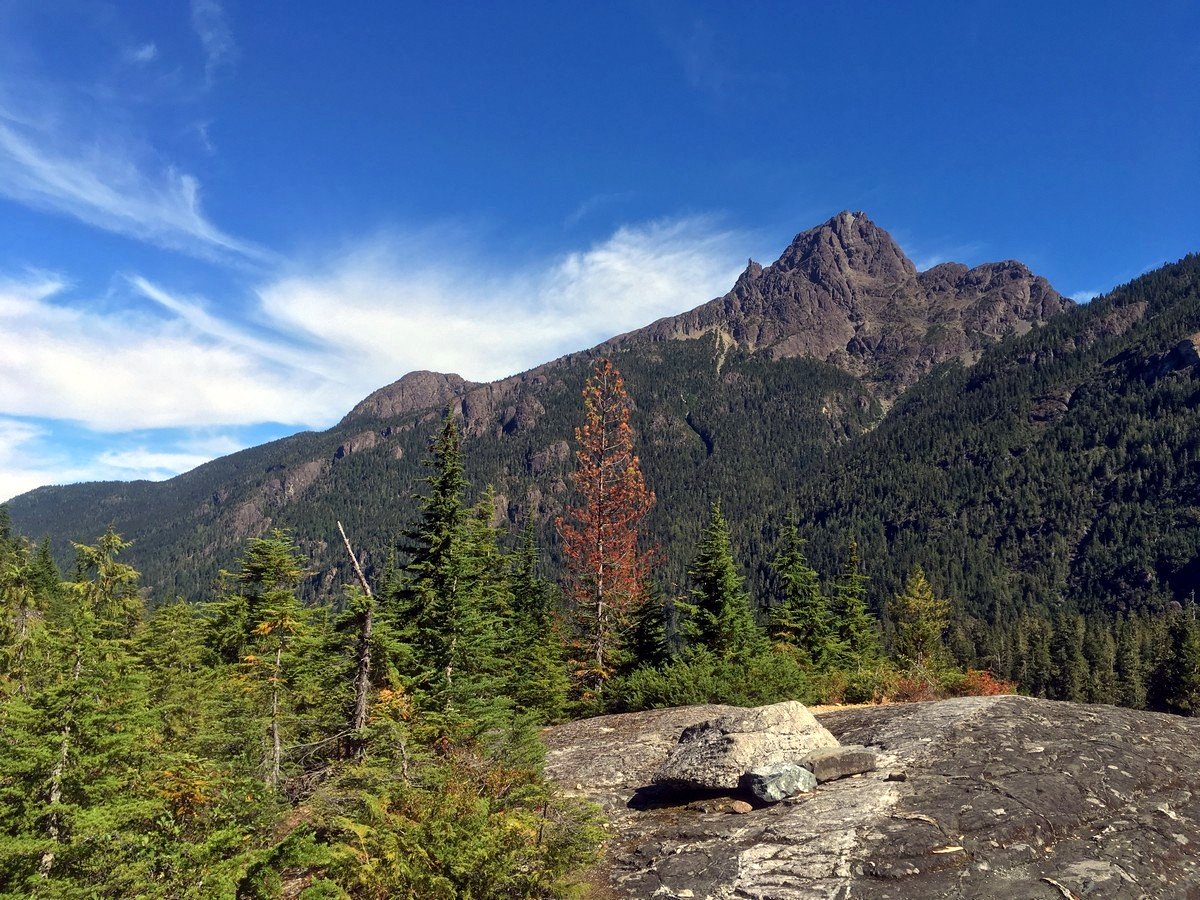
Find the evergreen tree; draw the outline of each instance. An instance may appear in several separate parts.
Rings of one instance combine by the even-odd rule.
[[[71,895],[73,885],[102,885],[110,895],[135,895],[148,876],[144,849],[158,809],[141,773],[148,760],[151,721],[145,681],[129,648],[140,610],[136,571],[116,558],[129,545],[110,530],[93,545],[78,545],[77,580],[70,584],[68,614],[45,630],[48,676],[45,682],[11,699],[3,709],[5,752],[0,755],[0,882],[39,895]]]
[[[1185,716],[1200,716],[1200,629],[1195,618],[1195,605],[1190,605],[1171,614],[1167,630],[1165,653],[1153,675],[1150,702],[1152,708]]]
[[[406,533],[409,560],[401,570],[392,594],[410,656],[400,664],[412,689],[426,708],[443,709],[450,705],[462,625],[474,623],[468,592],[466,512],[463,497],[466,484],[461,461],[461,440],[454,417],[448,412],[425,463],[434,470],[425,480],[430,493],[416,498],[421,512],[419,522]]]
[[[25,695],[29,687],[30,650],[38,624],[39,613],[45,608],[36,591],[34,576],[27,549],[14,542],[2,544],[0,555],[0,698],[7,689]]]
[[[305,631],[308,614],[295,594],[299,584],[309,573],[290,536],[277,528],[266,538],[250,539],[237,571],[230,574],[235,590],[217,610],[219,624],[229,630],[236,624],[242,632],[222,631],[225,640],[240,648],[242,669],[250,683],[257,686],[264,700],[264,714],[269,743],[263,761],[264,783],[273,789],[279,788],[283,776],[285,720],[289,715],[289,682],[295,666],[292,650],[296,639]]]
[[[1085,620],[1082,651],[1087,664],[1088,674],[1086,693],[1087,703],[1111,704],[1116,702],[1118,694],[1116,672],[1116,648],[1112,633],[1112,624],[1105,618],[1092,617]]]
[[[626,646],[628,660],[627,667],[631,671],[639,667],[658,668],[668,663],[672,656],[669,634],[671,607],[661,588],[652,582],[644,593],[643,599],[634,610]]]
[[[1051,641],[1051,627],[1048,621],[1039,617],[1026,616],[1019,621],[1017,632],[1017,675],[1019,683],[1034,696],[1050,697],[1052,676]]]
[[[720,502],[712,505],[709,523],[705,530],[688,573],[693,585],[691,593],[692,603],[696,611],[694,623],[696,643],[721,657],[745,659],[764,648],[765,639],[755,619],[751,603],[733,557],[728,524],[721,512]]]
[[[784,529],[780,550],[772,564],[781,588],[779,601],[771,608],[771,634],[774,639],[797,648],[808,662],[820,667],[838,654],[828,604],[821,589],[818,574],[808,563],[803,551],[804,543],[794,522],[789,522]]]
[[[1082,651],[1082,621],[1080,617],[1060,611],[1052,621],[1050,641],[1050,678],[1048,688],[1049,699],[1083,702],[1086,698],[1088,675],[1087,662]]]
[[[539,557],[533,518],[527,520],[520,545],[511,558],[509,575],[514,615],[513,632],[516,643],[513,694],[519,708],[529,711],[542,723],[554,722],[562,715],[569,686],[565,661],[565,649],[555,613],[555,592],[552,584],[538,574]]]
[[[917,566],[909,576],[902,592],[888,605],[888,615],[894,630],[893,649],[898,662],[924,670],[936,670],[947,664],[944,636],[948,623],[950,610],[948,601],[936,597],[922,569]]]
[[[1137,628],[1134,621],[1125,615],[1118,624],[1117,631],[1114,666],[1116,679],[1116,701],[1119,705],[1136,709],[1146,708],[1147,692],[1145,677],[1145,668],[1137,636]]]
[[[880,643],[878,622],[869,611],[866,594],[868,578],[860,572],[857,541],[851,541],[842,571],[835,583],[830,598],[830,610],[833,630],[839,644],[840,664],[859,667],[871,664],[880,657]]]
[[[478,737],[490,732],[497,740],[508,740],[516,724],[507,688],[517,676],[513,672],[517,647],[513,627],[513,604],[508,562],[499,548],[496,531],[490,523],[495,510],[490,492],[472,512],[465,509],[463,499],[466,483],[461,464],[461,441],[454,418],[448,415],[433,446],[429,463],[434,470],[427,480],[431,493],[418,499],[422,518],[408,534],[410,559],[400,573],[399,589],[394,598],[402,619],[407,620],[402,635],[409,652],[400,669],[427,724],[446,733]]]

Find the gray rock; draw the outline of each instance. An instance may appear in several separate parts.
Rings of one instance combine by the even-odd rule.
[[[742,775],[754,767],[798,760],[811,750],[837,746],[837,740],[812,715],[803,704],[792,700],[767,706],[740,710],[696,724],[684,730],[677,743],[653,779],[655,784],[675,790],[733,790],[739,788]]]
[[[800,793],[806,793],[815,789],[818,782],[816,777],[811,770],[797,763],[785,762],[766,766],[759,766],[742,775],[741,787],[759,800],[766,803],[775,803]]]
[[[844,777],[874,771],[877,766],[877,759],[875,754],[860,746],[843,746],[816,750],[806,755],[799,763],[814,775],[816,782],[822,783]]]

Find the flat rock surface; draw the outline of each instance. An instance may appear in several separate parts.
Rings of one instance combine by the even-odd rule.
[[[730,711],[729,707],[703,706],[602,717],[548,729],[548,773],[569,791],[596,800],[609,815],[613,830],[606,861],[607,897],[714,898],[1065,898],[1200,897],[1200,722],[1158,714],[1015,697],[989,697],[831,711],[817,716],[842,743],[863,745],[878,755],[878,771],[821,785],[814,792],[741,815],[703,811],[704,805],[657,794],[650,780],[685,727]],[[905,781],[888,781],[888,773],[902,771]]]

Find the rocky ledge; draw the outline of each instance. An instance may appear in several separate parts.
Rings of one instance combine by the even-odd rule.
[[[1200,722],[1157,714],[1009,696],[836,710],[817,717],[842,744],[863,745],[875,754],[878,770],[822,784],[813,791],[773,804],[747,804],[745,794],[683,796],[654,786],[654,778],[687,727],[736,712],[731,707],[701,706],[602,717],[548,729],[548,773],[570,792],[591,798],[606,810],[614,831],[594,896],[650,898],[1086,898],[1200,897]]]

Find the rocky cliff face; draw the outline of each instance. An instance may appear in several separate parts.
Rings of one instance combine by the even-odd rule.
[[[893,397],[937,364],[953,357],[967,358],[1010,332],[1022,332],[1072,304],[1022,264],[1014,261],[984,264],[972,269],[957,263],[942,264],[920,274],[889,234],[862,213],[844,212],[819,226],[799,234],[773,265],[765,268],[752,260],[729,293],[682,315],[666,318],[611,341],[610,346],[698,337],[717,330],[745,349],[769,353],[774,358],[806,356],[829,362],[871,382],[886,397]]]
[[[646,789],[684,728],[729,711],[727,707],[691,707],[597,718],[548,729],[548,773],[569,791],[589,797],[603,806],[614,828],[606,862],[596,878],[596,896],[682,898],[1121,898],[1200,897],[1200,722],[1151,713],[1013,697],[991,697],[832,711],[817,717],[842,743],[866,745],[878,755],[879,771],[820,785],[814,792],[740,814],[711,797],[659,801]]]

